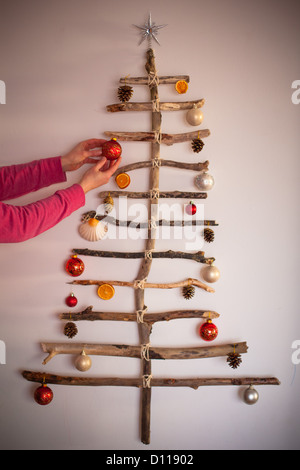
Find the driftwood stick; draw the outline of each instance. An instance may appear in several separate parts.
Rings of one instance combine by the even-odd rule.
[[[93,311],[93,306],[90,306],[80,312],[72,313],[69,312],[63,313],[59,316],[61,320],[70,320],[70,315],[72,321],[128,321],[137,322],[137,313],[127,312],[129,313],[119,312],[101,312]],[[192,318],[211,319],[219,318],[221,315],[214,311],[200,310],[179,310],[173,311],[151,313],[145,312],[143,316],[143,322],[153,324],[162,321],[168,321],[178,319]]]
[[[159,83],[160,84],[175,84],[180,80],[185,80],[188,84],[191,78],[187,75],[179,75],[177,76],[164,76],[158,77]],[[125,77],[120,79],[120,83],[124,83],[132,85],[148,85],[149,81],[148,76],[146,77]]]
[[[128,227],[136,229],[144,229],[149,227],[149,222],[144,222],[126,221],[122,221],[111,216],[107,215],[97,215],[95,211],[89,211],[82,216],[84,220],[95,217],[98,220],[102,220],[113,225],[124,227]],[[175,227],[182,226],[180,227],[191,226],[218,226],[219,224],[214,220],[180,220],[176,221],[170,220],[166,220],[162,219],[155,222],[157,226],[164,226]]]
[[[125,281],[109,280],[75,280],[68,283],[68,284],[75,285],[91,286],[92,285],[101,285],[105,283],[108,283],[114,286],[127,287],[134,287],[136,290],[136,292],[141,292],[145,290],[143,289],[150,288],[169,289],[182,287],[190,285],[201,288],[207,292],[214,293],[214,289],[200,281],[199,280],[190,278],[190,279],[178,282],[170,283],[163,283],[161,284],[157,283],[153,283],[143,282],[141,287],[140,281],[137,280],[133,282]],[[142,308],[137,308],[137,310],[141,310],[145,309],[143,304]],[[148,259],[143,261],[149,261]]]
[[[155,243],[157,231],[157,226],[151,227],[151,215],[156,221],[158,218],[158,202],[160,195],[158,191],[159,187],[159,167],[153,165],[149,170],[149,189],[151,192],[155,191],[157,196],[153,199],[149,199],[148,206],[148,235],[145,245],[145,252],[153,252],[155,248]],[[144,382],[141,394],[141,441],[145,444],[150,444],[150,421],[151,399],[151,388]],[[160,159],[160,146],[162,140],[161,129],[162,116],[160,111],[156,108],[152,108],[151,121],[152,136],[151,147],[151,162],[156,161]],[[150,85],[153,77],[157,76],[154,53],[151,48],[146,53],[147,59],[145,66],[148,76],[148,82],[151,102],[157,105],[159,101],[158,85],[157,81]],[[151,271],[152,257],[145,257],[141,262],[136,281],[145,280]],[[152,327],[150,324],[138,322],[138,328],[140,340],[140,344],[150,344],[150,338]],[[145,290],[140,288],[135,290],[135,305],[136,311],[143,311],[145,308]],[[141,371],[142,377],[151,377],[152,372],[151,360],[147,360],[142,355],[141,362]]]
[[[157,199],[158,193],[154,191],[139,192],[121,191],[103,191],[99,193],[99,197],[104,198],[110,194],[111,197],[117,197],[121,196],[134,199],[149,199],[149,198],[153,200]],[[207,193],[203,192],[194,192],[172,191],[164,191],[159,193],[159,198],[183,198],[192,200],[193,199],[207,199]]]
[[[194,171],[208,171],[209,161],[193,163],[177,162],[176,161],[160,159],[158,164],[162,167],[163,166]],[[140,161],[142,162],[137,162],[120,167],[115,173],[117,176],[119,173],[132,171],[133,170],[144,168],[149,168],[153,166],[153,161]]]
[[[117,131],[113,132],[111,131],[107,131],[103,133],[110,138],[115,138],[120,141],[138,141],[154,143],[157,142],[157,132],[121,132]],[[202,139],[208,137],[210,134],[210,130],[206,129],[199,129],[199,130],[192,132],[177,134],[171,134],[161,133],[159,138],[162,143],[168,145],[172,145],[176,143],[181,143],[189,141],[198,137]]]
[[[42,363],[47,364],[55,355],[66,354],[79,355],[84,350],[87,355],[108,356],[113,356],[142,359],[142,355],[143,345],[135,346],[120,344],[116,345],[112,344],[99,344],[77,343],[41,343],[42,348],[48,355]],[[181,347],[177,348],[165,347],[155,347],[150,345],[148,349],[148,359],[171,360],[199,359],[226,356],[235,349],[236,353],[241,354],[247,353],[248,347],[246,342],[241,343],[220,345],[215,346],[195,347]]]
[[[153,377],[151,381],[151,387],[187,387],[195,389],[202,386],[247,386],[251,385],[255,386],[260,385],[271,385],[276,386],[280,385],[280,381],[275,377],[252,377],[216,378],[157,378]],[[28,381],[38,383],[43,383],[44,379],[47,384],[60,385],[85,386],[121,386],[142,388],[143,382],[141,378],[129,378],[107,377],[84,377],[62,376],[41,372],[27,371],[23,371],[22,376]]]
[[[199,251],[195,253],[191,253],[185,252],[168,250],[164,252],[157,252],[153,251],[151,254],[152,259],[154,258],[183,259],[187,259],[195,261],[201,263],[206,264],[210,264],[215,261],[215,258],[205,258],[203,251]],[[110,258],[133,259],[145,258],[145,252],[121,252],[105,251],[86,249],[73,249],[72,252],[78,255],[100,257]]]
[[[132,111],[152,111],[153,106],[152,102],[125,102],[123,103],[118,103],[106,106],[106,110],[109,112]],[[201,100],[181,102],[159,102],[159,111],[173,111],[193,109],[194,107],[199,108],[204,106],[205,100],[201,98]]]
[[[168,386],[173,387],[189,387],[195,389],[202,386],[224,386],[273,385],[280,386],[280,381],[275,377],[235,377],[233,378],[175,378],[152,378],[151,383],[151,387],[159,386],[164,387]],[[99,377],[95,378],[91,377],[80,377],[60,376],[47,373],[30,371],[23,371],[22,374],[25,379],[32,382],[42,383],[45,378],[47,384],[84,386],[119,386],[136,387],[141,388],[143,385],[141,378],[128,378],[106,377]]]

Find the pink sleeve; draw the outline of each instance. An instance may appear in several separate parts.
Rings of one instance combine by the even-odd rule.
[[[48,186],[66,181],[66,176],[62,169],[61,161],[61,157],[54,157],[35,161],[25,164],[6,166],[0,168],[0,201],[13,199]]]
[[[49,197],[28,205],[22,206],[13,206],[0,202],[0,243],[12,243],[21,242],[34,237],[48,230],[73,212],[81,207],[85,204],[85,195],[82,188],[79,184],[75,184],[68,188],[58,191],[53,195]]]

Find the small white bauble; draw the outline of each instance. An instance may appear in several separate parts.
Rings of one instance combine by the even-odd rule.
[[[214,180],[213,176],[205,172],[201,173],[195,177],[195,184],[198,189],[204,191],[208,191],[212,189],[214,185]]]
[[[82,372],[88,371],[91,368],[92,362],[89,356],[88,357],[84,351],[75,359],[75,365],[76,369]]]
[[[244,402],[249,405],[251,405],[256,404],[259,398],[259,396],[258,392],[254,389],[252,385],[247,389],[245,390],[244,395]]]
[[[186,119],[189,124],[193,126],[197,126],[201,124],[203,120],[203,114],[200,108],[194,107],[194,108],[188,111],[186,115]]]
[[[219,277],[220,277],[220,273],[219,269],[215,266],[211,265],[208,265],[202,269],[201,273],[204,280],[209,283],[213,283],[217,281],[218,281]]]

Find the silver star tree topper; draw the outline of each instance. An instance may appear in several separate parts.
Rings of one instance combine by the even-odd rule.
[[[166,24],[162,25],[158,25],[157,26],[155,22],[152,22],[151,14],[150,12],[148,20],[143,26],[133,25],[136,27],[140,29],[141,30],[141,34],[142,36],[139,45],[146,39],[147,39],[149,44],[149,49],[151,46],[152,39],[153,39],[160,45],[156,35],[157,35],[159,30],[164,27],[167,26]]]

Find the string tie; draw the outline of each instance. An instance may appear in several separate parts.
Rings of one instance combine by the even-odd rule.
[[[152,375],[144,375],[142,376],[143,382],[143,388],[151,388],[151,383]]]
[[[146,344],[142,344],[141,347],[141,359],[143,359],[147,361],[150,361],[150,343]]]
[[[147,307],[145,306],[143,310],[138,310],[136,311],[137,317],[137,323],[144,323],[144,315],[147,311]]]

